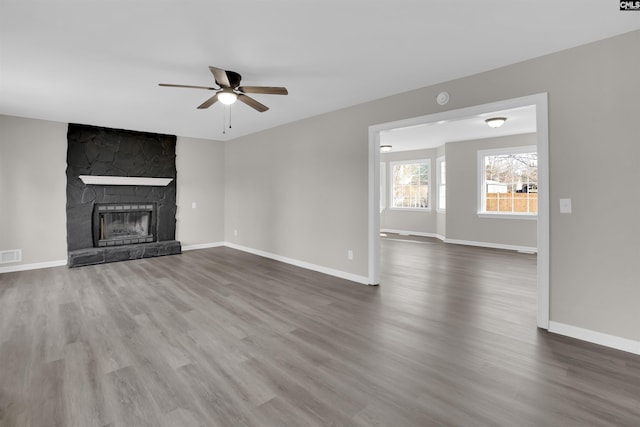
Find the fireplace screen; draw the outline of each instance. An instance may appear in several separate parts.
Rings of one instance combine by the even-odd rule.
[[[96,206],[94,216],[95,246],[99,247],[125,245],[151,242],[155,241],[154,234],[155,204],[101,204]]]

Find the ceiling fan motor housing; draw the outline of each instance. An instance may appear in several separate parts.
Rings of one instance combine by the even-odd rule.
[[[241,80],[241,76],[240,74],[233,71],[226,71],[227,77],[232,88],[237,88],[240,84]],[[217,81],[217,79],[216,78],[216,83],[221,87],[225,87]]]

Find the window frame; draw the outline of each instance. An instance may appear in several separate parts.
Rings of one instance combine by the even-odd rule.
[[[436,158],[436,179],[437,197],[436,212],[441,213],[446,213],[446,156],[441,156]],[[442,201],[441,192],[443,186],[444,186],[445,198],[444,196],[445,203],[442,207]],[[444,182],[442,182],[442,165],[445,164]]]
[[[432,212],[432,177],[431,158],[422,158],[420,159],[413,159],[394,161],[389,162],[389,191],[388,189],[389,197],[389,210],[424,212]],[[427,164],[428,169],[427,180],[427,208],[405,207],[398,207],[394,206],[394,196],[395,170],[395,166],[403,164]]]
[[[477,155],[477,161],[478,183],[477,188],[478,192],[477,203],[477,215],[481,218],[499,218],[510,219],[537,220],[538,212],[533,213],[527,212],[496,212],[486,211],[486,176],[485,159],[487,156],[498,155],[520,154],[527,153],[537,153],[537,145],[528,145],[526,146],[516,146],[478,150]]]

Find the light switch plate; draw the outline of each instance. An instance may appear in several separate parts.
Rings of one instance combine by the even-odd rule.
[[[561,199],[560,200],[560,213],[564,213],[568,214],[572,213],[572,206],[571,199],[569,198],[563,198]]]

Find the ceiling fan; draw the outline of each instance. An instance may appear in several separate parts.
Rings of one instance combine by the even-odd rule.
[[[240,86],[241,79],[241,75],[233,71],[228,71],[211,66],[208,67],[213,75],[218,88],[214,87],[187,85],[170,84],[160,83],[159,86],[201,89],[216,91],[214,95],[197,107],[199,109],[206,109],[218,101],[226,105],[232,105],[237,99],[260,112],[267,111],[269,108],[246,94],[247,93],[265,94],[288,95],[287,89],[283,87],[245,86]]]

